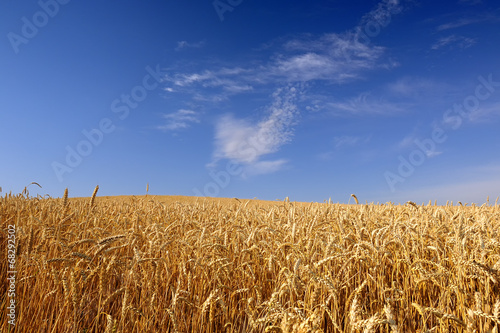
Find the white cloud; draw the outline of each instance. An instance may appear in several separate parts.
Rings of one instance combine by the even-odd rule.
[[[329,33],[316,38],[306,35],[298,39],[292,39],[284,44],[285,49],[291,51],[300,51],[305,53],[297,55],[283,61],[277,65],[285,65],[285,69],[297,68],[300,70],[292,71],[292,77],[302,77],[306,80],[313,79],[326,79],[334,81],[342,81],[357,78],[360,71],[378,68],[391,68],[397,66],[397,62],[390,60],[388,64],[381,64],[380,59],[384,52],[384,47],[374,45],[372,41],[374,37],[372,29],[382,29],[390,23],[392,15],[400,13],[403,8],[398,0],[384,0],[379,2],[376,8],[364,15],[357,26],[343,33]],[[368,37],[367,34],[373,37]]]
[[[192,74],[184,74],[178,75],[173,79],[173,83],[177,86],[183,87],[186,86],[191,85],[195,83],[202,83],[206,86],[212,86],[216,85],[216,82],[220,82],[216,75],[213,71],[206,70],[200,74],[196,73]]]
[[[268,109],[269,115],[257,123],[253,123],[248,120],[234,118],[232,115],[226,115],[220,118],[216,126],[215,145],[214,159],[213,164],[222,159],[228,159],[246,166],[248,173],[257,174],[268,172],[273,172],[280,168],[285,162],[284,160],[272,161],[260,161],[261,157],[276,152],[283,145],[290,142],[293,132],[293,126],[296,121],[298,113],[296,102],[299,92],[296,87],[279,88],[273,95],[273,103]]]
[[[444,152],[438,151],[433,151],[429,150],[425,152],[426,156],[429,158],[435,157],[440,155]]]
[[[238,85],[234,84],[232,85],[228,85],[224,87],[224,90],[228,92],[236,94],[246,92],[248,92],[253,90],[253,87],[250,85]]]
[[[327,73],[323,70],[330,71],[334,64],[328,57],[314,53],[306,53],[283,60],[278,61],[274,70],[276,74],[285,76],[294,81],[306,81],[326,77]]]
[[[187,128],[193,123],[200,123],[200,113],[191,110],[181,109],[176,112],[162,115],[166,122],[164,125],[158,126],[158,129],[166,131],[174,131]]]
[[[476,40],[472,38],[461,36],[454,35],[450,35],[450,36],[439,38],[431,47],[431,49],[436,50],[440,49],[444,47],[449,47],[447,48],[452,49],[456,47],[463,49],[470,47],[476,43]]]

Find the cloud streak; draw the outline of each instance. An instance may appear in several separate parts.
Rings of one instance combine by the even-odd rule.
[[[200,123],[200,113],[191,110],[181,109],[176,112],[172,113],[164,114],[163,117],[165,120],[165,124],[157,127],[159,129],[165,131],[175,131],[188,128],[193,123]]]
[[[484,14],[472,16],[473,17],[468,17],[457,19],[457,20],[442,24],[437,27],[437,31],[442,31],[459,28],[473,24],[485,23],[492,22],[498,22],[499,20],[498,16],[493,13],[484,13]]]
[[[374,115],[389,115],[400,114],[406,112],[405,105],[392,102],[389,102],[381,98],[373,98],[370,93],[363,93],[348,100],[331,102],[326,103],[326,109],[338,116],[347,115],[371,114]]]
[[[465,49],[470,47],[476,43],[476,40],[472,38],[461,36],[454,35],[450,35],[450,36],[439,38],[431,47],[432,50],[438,50],[447,47],[450,49],[457,47],[461,49]]]

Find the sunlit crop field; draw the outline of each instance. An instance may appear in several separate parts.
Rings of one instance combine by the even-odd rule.
[[[149,196],[108,198],[100,197],[67,199],[67,195],[61,199],[28,198],[23,195],[0,197],[1,247],[7,259],[9,226],[15,225],[15,302],[15,327],[8,323],[8,260],[1,260],[2,281],[0,289],[2,307],[0,329],[4,332],[200,332],[498,332],[500,324],[500,206],[488,203],[482,206],[455,206],[371,204],[342,205],[338,204],[251,201],[247,200]]]

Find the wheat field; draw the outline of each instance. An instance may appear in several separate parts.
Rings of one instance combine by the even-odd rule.
[[[97,188],[91,198],[68,198],[68,192],[61,198],[29,197],[27,193],[0,198],[1,245],[6,257],[8,225],[16,225],[16,326],[9,325],[7,315],[7,284],[4,277],[1,284],[2,306],[0,328],[2,332],[398,332],[499,332],[500,321],[500,208],[497,204],[445,206],[406,204],[357,204],[349,205],[322,203],[269,202],[253,200],[142,196],[138,197],[97,197]],[[5,259],[1,261],[1,276],[5,277],[9,268]]]

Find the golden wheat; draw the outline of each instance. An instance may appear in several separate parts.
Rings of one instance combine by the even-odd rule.
[[[407,204],[359,204],[357,196],[351,195],[357,205],[302,203],[289,201],[269,202],[248,200],[145,196],[137,197],[97,198],[98,185],[90,198],[68,198],[67,188],[62,199],[29,198],[27,193],[0,198],[1,244],[7,248],[6,232],[8,224],[16,224],[17,314],[16,332],[39,330],[53,332],[412,332],[498,332],[500,321],[500,208],[497,204],[446,206]],[[9,331],[5,312],[1,313],[0,331]],[[8,270],[6,261],[1,261],[2,272]],[[0,284],[2,293],[6,294],[5,284]],[[1,306],[6,306],[8,298],[4,297]]]

